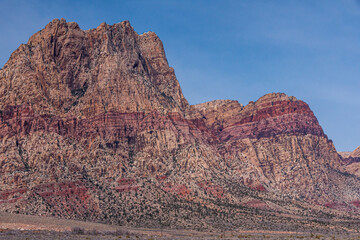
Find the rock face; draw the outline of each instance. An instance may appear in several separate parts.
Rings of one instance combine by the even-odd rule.
[[[348,158],[350,156],[351,152],[338,152],[339,155],[343,158]]]
[[[242,183],[255,189],[271,191],[287,196],[293,196],[322,204],[330,202],[341,202],[345,200],[350,201],[353,197],[358,198],[357,188],[347,186],[347,182],[343,183],[347,190],[338,189],[339,185],[333,181],[344,178],[337,170],[341,167],[341,161],[332,142],[327,138],[313,113],[306,103],[281,93],[272,93],[264,96],[255,102],[250,102],[245,108],[235,101],[215,101],[193,106],[204,116],[206,126],[219,139],[217,146],[229,170],[231,176],[239,179]]]
[[[343,164],[332,143],[324,133],[315,116],[306,103],[281,93],[268,94],[244,107],[236,101],[221,100],[190,106],[183,95],[173,69],[168,64],[162,43],[155,33],[137,34],[127,21],[110,26],[104,23],[95,29],[82,31],[77,24],[55,19],[16,50],[0,72],[0,209],[12,212],[53,215],[57,216],[140,226],[161,226],[203,228],[218,228],[238,226],[249,228],[261,227],[263,223],[254,214],[260,212],[269,218],[277,229],[288,221],[283,215],[294,214],[298,216],[317,217],[333,214],[350,216],[351,212],[359,213],[360,181],[354,176],[343,173]]]
[[[350,155],[350,157],[357,158],[355,157],[359,158],[360,156],[360,146],[354,150]]]
[[[127,21],[111,26],[103,23],[98,28],[83,32],[76,23],[68,23],[64,19],[51,21],[44,29],[33,35],[25,45],[21,45],[12,55],[2,70],[1,77],[0,101],[6,106],[31,105],[37,114],[51,114],[63,116],[75,116],[79,118],[93,116],[105,112],[118,111],[130,113],[134,112],[165,111],[173,111],[182,112],[188,107],[188,103],[183,96],[173,70],[168,65],[162,44],[158,37],[153,33],[138,35]]]
[[[339,153],[341,155],[343,163],[343,170],[346,172],[357,176],[360,177],[360,146],[353,151],[354,152]]]

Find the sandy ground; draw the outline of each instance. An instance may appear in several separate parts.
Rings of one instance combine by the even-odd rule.
[[[273,231],[244,231],[222,232],[201,232],[189,230],[171,230],[155,229],[133,228],[96,223],[71,220],[67,220],[49,217],[35,216],[16,214],[12,214],[0,212],[0,239],[17,239],[22,240],[29,239],[62,239],[66,240],[79,239],[133,239],[221,239],[340,239],[360,239],[360,234],[355,233],[341,234],[308,233]]]

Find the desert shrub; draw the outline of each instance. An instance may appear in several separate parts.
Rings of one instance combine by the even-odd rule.
[[[124,236],[125,235],[129,235],[130,233],[128,231],[120,229],[117,229],[114,233],[114,235],[120,235]]]
[[[91,230],[87,232],[89,235],[99,235],[99,231],[95,229]]]
[[[73,227],[71,231],[73,234],[80,234],[80,235],[85,233],[85,230],[83,228],[79,227]]]

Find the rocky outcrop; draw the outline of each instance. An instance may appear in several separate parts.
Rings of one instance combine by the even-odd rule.
[[[348,158],[350,156],[351,152],[338,152],[339,155],[344,159],[344,158]]]
[[[248,138],[258,139],[264,137],[270,137],[283,134],[288,135],[304,135],[309,134],[319,136],[324,136],[323,131],[314,115],[306,103],[297,100],[293,97],[289,97],[284,94],[269,94],[262,97],[256,102],[250,102],[247,106],[243,107],[235,101],[216,101],[198,105],[194,108],[201,112],[205,117],[208,127],[215,131],[220,131],[220,139],[224,141]],[[221,115],[220,117],[213,117]]]
[[[98,28],[85,31],[81,30],[76,23],[68,23],[63,19],[59,20],[55,19],[42,30],[32,36],[27,43],[22,45],[13,53],[1,72],[0,79],[1,83],[0,94],[0,100],[3,106],[31,105],[37,114],[51,114],[59,116],[74,116],[81,118],[92,116],[111,111],[126,112],[148,112],[156,110],[163,112],[184,112],[188,106],[187,102],[182,93],[173,69],[168,66],[162,43],[154,33],[137,34],[127,21],[110,26],[103,22]]]
[[[168,170],[166,166],[172,165],[177,154],[181,154],[179,147],[194,148],[195,139],[201,143],[204,138],[193,123],[184,119],[184,114],[188,111],[189,106],[181,91],[173,69],[168,66],[162,43],[154,33],[137,34],[127,21],[111,26],[103,23],[98,28],[86,31],[81,30],[76,23],[67,23],[64,19],[60,20],[55,19],[42,30],[33,35],[25,45],[21,45],[13,54],[2,70],[0,76],[1,127],[0,132],[1,137],[10,141],[16,137],[16,146],[22,146],[27,136],[40,132],[46,134],[55,134],[63,137],[86,142],[85,148],[94,148],[93,141],[97,138],[103,139],[104,143],[97,146],[97,148],[109,148],[121,154],[126,153],[121,159],[120,163],[131,159],[129,165],[140,164],[145,173],[161,171],[163,175]],[[182,163],[191,167],[193,163]],[[204,166],[210,165],[200,160]],[[135,161],[139,156],[141,163]],[[136,154],[141,152],[141,157]]]
[[[236,219],[229,226],[261,226],[253,215],[258,211],[268,216],[280,213],[276,219],[279,223],[284,220],[283,215],[312,216],[335,214],[341,216],[360,211],[355,202],[359,201],[359,179],[342,172],[342,162],[331,141],[326,136],[309,106],[304,102],[280,93],[268,94],[245,106],[230,100],[221,100],[190,106],[183,95],[173,69],[168,64],[162,43],[155,33],[136,34],[128,20],[111,26],[104,23],[95,29],[82,31],[77,24],[55,19],[16,50],[0,72],[0,209],[15,212],[51,215],[141,226],[162,226],[166,223],[176,227],[219,228],[231,219]],[[239,220],[250,218],[252,223]],[[329,210],[327,206],[341,211]]]
[[[352,152],[346,152],[346,154],[342,153],[338,153],[340,154],[342,158],[343,168],[345,172],[352,174],[356,176],[360,177],[360,147],[358,147]]]
[[[357,158],[359,158],[360,156],[360,147],[356,148],[350,155],[350,157]]]
[[[341,165],[341,160],[336,151],[332,141],[328,140],[312,111],[306,103],[281,93],[272,93],[264,96],[255,102],[251,102],[244,107],[235,101],[214,101],[203,104],[195,105],[194,108],[201,113],[206,125],[219,140],[217,146],[227,166],[232,179],[239,179],[242,183],[255,189],[260,188],[269,191],[278,193],[284,196],[295,197],[322,204],[335,201],[349,201],[353,198],[358,198],[357,187],[348,187],[348,182],[343,183],[343,188],[339,189],[339,185],[333,183],[334,179],[342,178],[341,173],[337,172]]]
[[[158,189],[175,195],[188,177],[195,176],[200,179],[212,178],[207,170],[212,167],[217,169],[220,161],[215,148],[207,144],[208,136],[198,129],[193,122],[184,118],[190,107],[183,95],[173,69],[168,66],[163,46],[156,34],[150,32],[140,35],[136,33],[127,21],[111,26],[103,23],[98,28],[86,31],[81,30],[77,24],[55,19],[42,30],[32,36],[26,44],[20,46],[13,54],[0,72],[0,175],[1,207],[13,211],[49,214],[79,218],[118,221],[120,217],[110,217],[112,207],[126,206],[119,196],[136,193],[147,177],[165,176]],[[80,199],[90,205],[77,206]],[[42,190],[43,186],[64,186],[62,187],[46,187],[45,196]],[[120,179],[131,179],[126,184]],[[153,202],[159,198],[154,196]],[[71,186],[82,186],[77,188]]]

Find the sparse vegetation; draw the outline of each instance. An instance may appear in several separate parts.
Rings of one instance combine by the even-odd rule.
[[[75,234],[80,235],[85,234],[85,230],[83,228],[77,227],[73,227],[71,231],[74,235]]]

